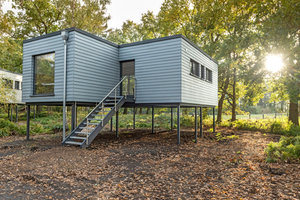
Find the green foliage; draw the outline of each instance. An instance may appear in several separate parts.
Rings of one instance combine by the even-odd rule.
[[[222,133],[217,133],[216,136],[217,141],[219,141],[225,139],[221,134]]]
[[[299,161],[300,155],[300,136],[293,137],[289,137],[281,136],[280,140],[278,143],[274,142],[270,142],[265,150],[265,152],[267,155],[266,161],[269,162],[274,162],[280,160],[285,161],[290,161],[295,160]]]
[[[26,127],[25,125],[19,126],[16,124],[7,120],[1,119],[0,120],[0,136],[7,136],[12,135],[19,134],[21,135],[26,133]]]
[[[250,120],[246,120],[240,119],[233,122],[229,120],[223,121],[219,124],[219,126],[224,127],[232,127],[239,130],[265,131],[271,133],[284,135],[289,136],[296,136],[300,135],[300,126],[295,125],[286,118],[282,118],[278,119],[270,119]],[[210,126],[212,125],[212,119],[207,119],[203,121],[204,124]]]
[[[217,133],[216,136],[217,141],[228,139],[239,139],[239,136],[233,135],[225,137],[222,136],[221,133]]]
[[[10,37],[1,37],[1,33],[0,36],[0,67],[1,69],[5,69],[13,72],[22,73],[22,65],[23,53],[22,40],[9,38]]]
[[[227,136],[227,139],[239,139],[239,136],[233,135],[229,136]]]
[[[171,117],[169,113],[165,113],[161,112],[161,114],[155,114],[155,122],[154,127],[157,128],[163,128],[168,130],[171,129]],[[140,115],[136,114],[136,128],[150,128],[152,127],[151,123],[152,123],[151,115]],[[195,126],[195,118],[191,115],[182,115],[180,118],[180,126],[183,128],[194,128]],[[126,114],[124,115],[120,115],[119,123],[119,127],[122,128],[128,128],[133,127],[133,115],[131,114]],[[174,128],[177,128],[176,121],[177,123],[177,118],[174,114]],[[198,124],[200,123],[200,119],[198,116],[197,121],[198,119]],[[115,124],[115,119],[113,122],[114,126]]]

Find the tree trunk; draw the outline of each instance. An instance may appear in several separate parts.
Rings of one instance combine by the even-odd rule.
[[[36,114],[40,114],[42,111],[42,109],[43,107],[39,105],[37,105],[36,108]]]
[[[222,120],[222,114],[223,104],[225,97],[229,84],[229,78],[226,78],[224,88],[220,99],[218,103],[218,111],[217,118],[217,122],[221,122]]]
[[[222,115],[223,103],[225,98],[225,94],[224,92],[221,96],[221,97],[218,103],[218,107],[217,120],[215,121],[220,122],[222,121]]]
[[[236,68],[234,68],[233,81],[233,87],[232,102],[232,119],[230,120],[235,121],[236,119]]]
[[[140,108],[140,110],[139,114],[142,114],[142,108]]]
[[[299,102],[295,103],[291,101],[290,100],[289,111],[289,122],[290,120],[293,124],[298,125],[299,125],[299,116],[298,107],[298,103]]]
[[[67,114],[68,106],[66,106],[66,108],[65,113],[66,111],[65,120],[65,130],[68,131],[69,131],[68,122],[67,118]]]
[[[148,115],[150,111],[150,110],[149,106],[146,111],[147,116]]]
[[[123,114],[127,114],[127,108],[124,108]]]

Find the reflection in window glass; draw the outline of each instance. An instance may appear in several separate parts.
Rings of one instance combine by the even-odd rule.
[[[13,87],[13,81],[9,79],[4,79],[5,81],[5,86],[8,88],[12,89]]]
[[[206,80],[208,80],[208,81],[212,82],[212,71],[206,68]]]
[[[47,54],[36,56],[35,57],[34,76],[35,74],[34,81],[34,94],[45,94],[54,93],[54,79],[55,59],[55,53],[50,53],[52,54]]]
[[[191,59],[190,64],[191,74],[195,75],[199,77],[199,63],[196,62],[192,60]]]

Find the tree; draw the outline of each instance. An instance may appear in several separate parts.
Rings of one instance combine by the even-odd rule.
[[[7,16],[3,13],[2,9],[1,8],[0,10],[0,68],[8,70],[14,72],[22,73],[22,41],[20,40],[15,40],[11,38],[6,34],[11,31],[12,31],[13,24],[12,23]],[[4,1],[0,1],[0,9],[1,7],[1,3]]]
[[[7,37],[1,36],[0,34],[0,67],[1,69],[5,69],[13,72],[22,73],[22,63],[23,55],[22,42],[21,40],[17,40]]]
[[[99,36],[103,34],[106,30],[108,28],[107,25],[108,20],[110,20],[110,15],[106,15],[107,6],[112,2],[109,0],[64,0],[65,11],[64,9],[61,25],[62,28],[76,27],[84,30]]]
[[[110,18],[110,15],[106,16],[107,5],[110,4],[110,0],[60,0],[30,0],[26,1],[22,0],[13,0],[12,8],[20,10],[22,12],[15,13],[12,11],[8,11],[5,15],[12,23],[14,28],[9,31],[8,33],[11,37],[19,39],[26,39],[53,32],[74,26],[97,35],[101,35],[107,28],[107,22]]]
[[[288,94],[288,98],[290,102],[289,107],[289,119],[293,124],[299,125],[299,118],[298,103],[300,99],[300,25],[300,15],[299,11],[300,7],[300,2],[296,0],[266,0],[264,5],[263,3],[260,8],[262,14],[260,19],[261,25],[261,29],[264,34],[267,43],[267,47],[270,53],[282,55],[282,58],[285,65],[283,69],[278,73],[274,75],[276,83],[273,84],[273,91],[277,91],[277,94],[281,96],[280,99],[285,99],[281,91],[284,91],[284,94]]]
[[[106,36],[107,39],[118,44],[123,44],[141,41],[143,40],[143,38],[139,31],[139,25],[133,22],[133,21],[128,20],[122,24],[122,28],[120,29],[110,30]]]

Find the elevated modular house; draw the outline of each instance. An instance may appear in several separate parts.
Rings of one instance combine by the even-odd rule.
[[[22,100],[28,105],[64,105],[73,106],[72,118],[73,131],[64,139],[63,144],[79,145],[83,147],[88,146],[115,114],[118,123],[118,110],[122,107],[166,107],[177,108],[177,114],[179,115],[181,107],[205,107],[216,107],[218,99],[218,66],[217,62],[182,35],[177,35],[138,42],[122,45],[118,45],[77,28],[71,28],[26,40],[23,45],[23,91]],[[80,124],[76,127],[75,123],[76,113],[76,106],[93,106],[94,108]],[[180,126],[177,126],[178,144],[180,141]],[[118,125],[116,125],[116,130],[118,138]],[[180,124],[179,116],[176,122]]]
[[[7,87],[11,88],[11,93],[13,90],[14,94],[14,98],[10,98],[4,101],[9,105],[8,112],[8,117],[12,122],[13,120],[13,116],[14,104],[15,106],[15,120],[18,121],[18,105],[20,105],[24,104],[22,101],[22,74],[9,71],[8,70],[0,69],[0,78],[4,80]],[[1,99],[1,95],[0,97]]]
[[[9,100],[8,103],[15,104],[23,104],[22,99],[22,89],[21,91],[22,83],[22,74],[9,71],[8,70],[0,69],[0,78],[5,80],[7,86],[11,88],[11,89],[15,91],[15,99]]]

